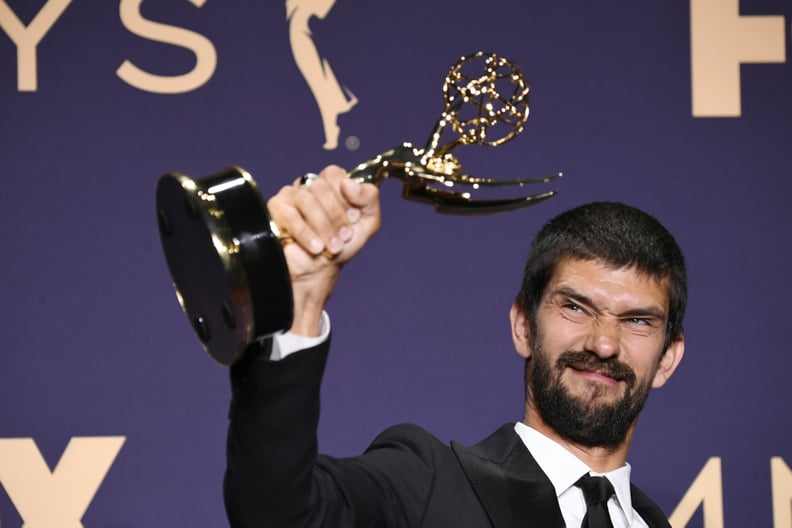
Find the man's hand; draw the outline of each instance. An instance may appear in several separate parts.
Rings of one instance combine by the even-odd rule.
[[[267,204],[268,211],[279,228],[295,241],[285,245],[284,250],[292,284],[294,299],[294,319],[290,332],[307,336],[317,336],[321,313],[335,285],[342,265],[352,259],[380,227],[380,209],[378,188],[371,184],[360,184],[348,178],[344,170],[336,166],[329,166],[323,170],[310,186],[301,186],[299,178],[293,185],[282,188]]]

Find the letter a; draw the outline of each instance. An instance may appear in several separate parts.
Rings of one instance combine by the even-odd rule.
[[[772,488],[773,506],[774,528],[792,528],[792,472],[788,466],[781,457],[773,457],[771,460],[771,474]]]
[[[684,528],[691,519],[698,508],[699,504],[703,505],[703,528],[724,528],[721,457],[711,457],[702,469],[670,517],[669,522],[673,528]]]
[[[0,439],[0,481],[23,519],[23,528],[82,528],[81,520],[124,442],[126,437],[75,437],[70,440],[54,470],[50,472],[49,468],[32,438]]]

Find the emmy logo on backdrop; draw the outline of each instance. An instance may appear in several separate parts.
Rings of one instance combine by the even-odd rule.
[[[289,25],[289,38],[295,62],[312,92],[320,111],[325,137],[324,149],[331,150],[337,149],[340,130],[337,120],[338,116],[347,112],[357,104],[358,100],[347,87],[340,85],[327,59],[321,57],[312,37],[309,25],[312,16],[323,20],[335,4],[335,0],[286,0],[286,14]]]

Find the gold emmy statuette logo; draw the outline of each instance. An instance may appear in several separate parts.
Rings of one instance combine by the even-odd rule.
[[[359,101],[349,89],[339,83],[327,59],[320,56],[319,52],[313,40],[309,25],[312,16],[323,20],[335,4],[335,0],[286,0],[286,11],[289,24],[289,38],[295,62],[312,92],[320,111],[325,137],[324,149],[333,150],[337,148],[340,131],[337,121],[338,116],[350,111]]]

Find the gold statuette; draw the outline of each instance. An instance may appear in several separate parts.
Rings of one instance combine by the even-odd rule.
[[[202,179],[193,179],[181,173],[171,173],[160,178],[157,190],[157,212],[160,237],[179,303],[206,351],[220,364],[229,365],[238,360],[251,345],[272,334],[290,328],[293,315],[293,300],[287,265],[282,249],[282,239],[251,176],[240,167],[230,167],[222,172]],[[438,212],[470,215],[512,210],[538,203],[555,195],[556,191],[499,199],[472,199],[474,191],[489,187],[518,188],[528,184],[547,182],[560,176],[498,180],[471,176],[463,172],[460,161],[451,153],[457,146],[471,144],[497,146],[513,138],[521,132],[529,113],[527,83],[516,65],[497,55],[479,52],[462,58],[448,72],[443,87],[445,107],[424,147],[418,147],[405,143],[357,166],[349,177],[379,185],[386,178],[401,180],[404,198],[433,204]],[[441,138],[449,129],[454,137],[441,146]],[[303,181],[310,185],[308,174]]]
[[[473,177],[462,172],[461,162],[450,152],[457,146],[470,144],[499,146],[520,134],[529,115],[528,93],[529,87],[518,66],[495,54],[480,52],[461,58],[450,70],[443,85],[444,109],[424,147],[418,148],[407,142],[359,165],[349,175],[361,181],[379,184],[385,178],[396,178],[404,183],[403,196],[407,199],[432,203],[439,212],[468,215],[483,214],[511,210],[536,204],[555,195],[558,191],[549,191],[539,194],[492,200],[473,200],[470,192],[485,187],[521,187],[528,184],[545,183],[560,177],[561,173],[539,178],[499,179]],[[456,137],[441,146],[441,138],[449,127]],[[461,192],[453,190],[460,187],[469,189]]]

